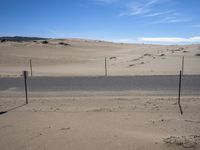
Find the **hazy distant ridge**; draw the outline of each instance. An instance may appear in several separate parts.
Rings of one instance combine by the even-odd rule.
[[[0,40],[13,41],[21,42],[24,41],[28,41],[41,40],[48,40],[48,38],[34,37],[28,37],[16,36],[12,37],[7,36],[3,37],[0,37]]]

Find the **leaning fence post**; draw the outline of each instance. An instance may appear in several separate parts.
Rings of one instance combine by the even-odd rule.
[[[26,100],[26,104],[28,104],[28,100],[27,87],[27,81],[28,71],[23,71],[24,80],[25,86],[25,92]]]
[[[183,113],[182,108],[180,102],[181,91],[181,87],[182,75],[182,71],[180,71],[179,80],[179,88],[178,99],[178,103],[181,114],[182,116]]]

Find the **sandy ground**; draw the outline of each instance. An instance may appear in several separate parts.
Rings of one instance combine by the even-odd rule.
[[[200,74],[200,57],[195,55],[200,53],[200,45],[184,45],[180,46],[176,45],[172,46],[133,44],[113,43],[101,41],[97,41],[74,39],[67,39],[65,40],[49,40],[47,44],[42,44],[42,41],[22,42],[8,42],[0,43],[0,76],[20,76],[22,70],[26,70],[30,71],[29,60],[32,59],[33,73],[36,76],[89,76],[104,75],[104,60],[107,56],[108,75],[159,75],[165,74],[172,75],[178,74],[182,64],[182,56],[185,56],[185,65],[184,70],[185,74]],[[69,45],[59,44],[62,42]]]
[[[96,149],[103,150],[139,150],[143,149],[148,150],[196,150],[200,149],[200,96],[186,96],[182,97],[181,102],[184,114],[180,116],[179,108],[177,104],[177,97],[171,96],[162,96],[158,94],[150,97],[146,92],[142,93],[132,91],[116,92],[75,92],[33,92],[29,94],[29,104],[24,106],[24,92],[18,92],[2,91],[0,99],[1,103],[0,108],[1,112],[8,110],[8,112],[0,115],[0,149],[7,150],[42,150],[46,149],[51,150],[57,149],[84,150],[92,150]]]
[[[0,99],[0,150],[80,150],[186,150],[200,150],[200,95],[197,89],[199,89],[199,80],[194,83],[190,80],[184,83],[189,91],[190,87],[196,87],[192,94],[183,91],[181,102],[183,113],[181,116],[177,102],[177,94],[170,92],[165,92],[166,88],[165,84],[170,86],[173,90],[177,90],[177,78],[163,81],[159,79],[161,84],[153,84],[160,78],[155,76],[147,83],[143,80],[134,79],[130,84],[127,77],[124,81],[119,76],[125,75],[132,79],[131,75],[177,75],[181,67],[182,56],[185,56],[185,61],[184,74],[200,74],[200,57],[195,55],[200,53],[200,45],[167,46],[153,45],[113,43],[106,42],[75,39],[68,39],[64,40],[48,40],[49,44],[44,44],[40,41],[24,42],[8,42],[0,43],[0,77]],[[14,85],[16,78],[21,75],[22,70],[30,70],[29,63],[30,58],[32,60],[34,77],[28,83],[37,81],[37,85],[32,85],[32,92],[29,88],[29,104],[25,105],[22,76],[18,85]],[[100,90],[76,90],[80,83],[84,83],[84,87],[92,87],[94,82],[87,83],[84,77],[79,78],[85,82],[78,82],[73,76],[96,76],[92,78],[98,81],[98,85],[106,85],[105,83],[112,85],[118,83],[122,86],[113,90],[108,89]],[[104,60],[107,56],[108,72],[108,76],[118,76],[120,83],[113,79],[109,82],[105,79],[102,83],[97,76],[104,76]],[[67,76],[71,76],[66,83],[64,80],[34,76]],[[138,91],[131,86],[133,82],[142,87],[143,82],[146,88],[142,88]],[[64,88],[65,84],[69,85],[70,81],[72,86],[68,88]],[[61,41],[70,45],[59,44]],[[52,83],[57,90],[52,90]],[[44,84],[41,80],[49,81]],[[129,87],[121,91],[122,87]],[[76,88],[72,92],[70,88]],[[38,87],[42,87],[38,91]],[[63,90],[58,90],[62,87]],[[156,88],[156,93],[153,89]]]

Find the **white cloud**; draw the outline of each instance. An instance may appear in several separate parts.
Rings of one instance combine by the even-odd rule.
[[[157,12],[148,14],[143,17],[152,17],[159,16],[171,13],[172,11],[171,10],[169,11]]]
[[[191,20],[183,18],[178,18],[178,16],[171,16],[169,17],[165,17],[159,20],[148,23],[151,24],[159,24],[168,23],[172,23],[187,22]]]
[[[200,41],[200,36],[196,36],[196,37],[185,38],[177,37],[162,37],[152,38],[148,38],[142,37],[144,38],[139,38],[139,41],[144,42],[151,42],[156,43],[154,42],[163,43],[199,43]]]
[[[110,41],[118,43],[132,43],[134,41],[131,39],[119,39],[115,40],[107,40]]]
[[[151,11],[150,9],[153,5],[157,4],[160,0],[149,0],[145,3],[138,2],[136,1],[132,2],[129,6],[129,10],[126,12],[121,13],[120,16],[131,16],[145,14]]]
[[[120,16],[137,16],[149,18],[152,17],[151,22],[147,23],[148,25],[155,24],[170,23],[172,23],[187,22],[192,20],[188,19],[187,18],[184,14],[179,13],[175,10],[170,10],[166,8],[163,11],[158,8],[158,6],[162,6],[166,4],[168,2],[172,0],[146,0],[144,4],[144,1],[134,1],[134,2],[130,4],[128,11],[126,12],[121,13]]]

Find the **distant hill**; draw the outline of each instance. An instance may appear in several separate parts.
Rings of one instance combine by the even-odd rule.
[[[18,36],[10,37],[6,36],[4,37],[0,37],[1,42],[2,40],[7,41],[21,42],[26,41],[42,40],[48,40],[48,38],[33,37],[24,37]]]

